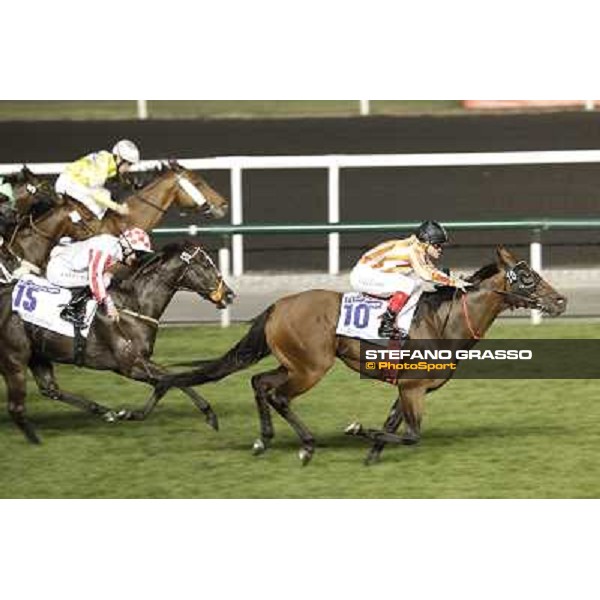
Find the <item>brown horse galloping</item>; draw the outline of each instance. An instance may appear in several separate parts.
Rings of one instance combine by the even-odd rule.
[[[125,203],[131,209],[127,218],[110,212],[101,222],[80,203],[65,196],[53,196],[54,206],[37,219],[31,212],[24,213],[14,229],[4,242],[4,260],[0,257],[2,263],[11,273],[24,261],[34,266],[33,273],[44,269],[51,250],[61,237],[66,236],[79,241],[100,233],[118,235],[129,227],[139,227],[148,232],[158,224],[172,205],[200,212],[204,216],[220,218],[226,213],[228,205],[226,200],[199,175],[186,170],[174,162],[170,162],[157,171],[150,183],[126,198]],[[25,168],[22,173],[27,183],[41,189],[42,184]]]
[[[158,225],[170,207],[174,204],[182,208],[197,212],[206,217],[222,218],[227,212],[228,202],[198,174],[187,170],[174,161],[170,161],[157,170],[153,180],[141,189],[132,193],[126,197],[123,203],[129,207],[130,213],[126,218],[111,212],[100,222],[91,215],[84,216],[87,223],[96,223],[99,233],[110,233],[116,236],[128,227],[138,227],[148,232]]]
[[[255,453],[266,451],[274,436],[270,408],[275,409],[294,429],[302,443],[299,456],[303,464],[308,463],[314,453],[315,441],[312,434],[291,409],[291,400],[312,388],[332,367],[337,357],[354,370],[379,379],[385,379],[386,373],[366,370],[360,358],[360,341],[335,334],[342,296],[335,291],[311,290],[281,299],[255,319],[248,334],[220,359],[201,362],[197,370],[164,377],[154,392],[159,397],[172,386],[190,386],[216,381],[253,364],[272,353],[281,364],[276,369],[253,376],[252,383],[260,419],[261,436],[254,444]],[[473,345],[476,339],[485,333],[499,314],[507,308],[527,307],[539,309],[552,316],[560,315],[566,309],[566,300],[523,261],[518,262],[508,250],[499,247],[496,262],[477,271],[469,280],[474,285],[458,302],[456,289],[446,287],[423,297],[409,333],[412,339],[432,339],[463,340],[465,345]],[[402,421],[406,422],[405,443],[419,442],[425,393],[438,389],[450,379],[452,372],[444,376],[428,379],[400,379],[397,383],[399,394],[384,425],[383,435],[367,435],[374,443],[366,462],[375,461]]]
[[[99,311],[91,325],[86,347],[83,366],[99,370],[110,370],[130,379],[155,384],[166,371],[151,360],[160,318],[176,291],[185,290],[195,292],[221,309],[231,302],[233,295],[211,258],[200,246],[187,242],[171,245],[149,257],[132,275],[111,288],[113,297],[123,317],[116,325]],[[40,441],[25,413],[26,387],[26,372],[29,367],[43,395],[105,417],[144,420],[157,403],[149,402],[141,411],[124,411],[119,415],[107,407],[59,389],[54,375],[53,363],[74,364],[74,339],[24,322],[12,308],[11,296],[14,285],[0,286],[0,372],[6,383],[9,415],[32,444]],[[209,404],[193,390],[182,389],[205,415],[209,425],[217,429],[217,419]]]

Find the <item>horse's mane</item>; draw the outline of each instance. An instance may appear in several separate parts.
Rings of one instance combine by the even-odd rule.
[[[187,242],[175,242],[165,246],[161,250],[149,253],[144,253],[141,257],[137,265],[130,267],[122,266],[115,275],[112,285],[121,291],[130,292],[134,290],[134,286],[136,281],[153,273],[165,262],[177,254],[180,254],[184,249]]]
[[[443,304],[453,300],[456,292],[456,288],[447,286],[442,286],[432,292],[427,292],[423,293],[419,302],[414,318],[416,323],[428,312],[436,311]],[[465,279],[476,287],[484,281],[497,274],[500,270],[496,262],[483,266],[474,273]]]

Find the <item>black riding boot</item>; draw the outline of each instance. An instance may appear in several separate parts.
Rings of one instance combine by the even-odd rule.
[[[83,327],[85,323],[85,318],[87,302],[91,297],[91,291],[88,286],[83,288],[76,288],[72,289],[72,296],[70,301],[60,313],[60,317],[64,320],[73,324],[78,327]]]
[[[396,319],[399,313],[392,311],[389,307],[381,318],[381,322],[378,331],[379,338],[387,338],[395,340],[405,340],[409,338],[408,333],[403,330],[396,327]]]

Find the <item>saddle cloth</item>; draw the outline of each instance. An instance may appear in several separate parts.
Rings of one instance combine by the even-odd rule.
[[[378,333],[381,317],[387,308],[388,300],[367,295],[360,292],[350,292],[343,295],[336,332],[337,335],[367,340],[387,346],[390,340],[379,338]],[[410,322],[406,322],[406,316],[401,313],[396,323],[408,332],[410,328]],[[412,320],[412,314],[408,317]]]
[[[70,301],[72,294],[69,289],[59,287],[40,277],[33,275],[26,275],[19,279],[13,290],[12,297],[12,306],[13,312],[17,312],[23,320],[34,325],[68,337],[74,338],[74,325],[60,318],[60,313],[66,304]],[[91,325],[97,309],[97,302],[93,299],[89,299],[86,308],[85,328],[81,329],[83,337],[87,338]]]

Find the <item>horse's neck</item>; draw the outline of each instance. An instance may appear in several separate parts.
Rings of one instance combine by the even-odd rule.
[[[127,219],[130,226],[138,227],[147,231],[156,226],[160,221],[173,202],[175,197],[174,188],[174,173],[167,173],[145,188],[128,197],[125,201],[130,210],[130,214]]]
[[[460,301],[459,309],[462,314],[463,331],[466,333],[465,339],[473,338],[474,335],[483,337],[495,320],[504,309],[506,305],[502,296],[496,292],[503,291],[504,273],[498,273],[482,284],[478,290],[467,293],[465,302]]]
[[[62,207],[57,210],[48,213],[34,223],[33,227],[29,221],[23,226],[18,228],[10,247],[22,258],[40,267],[42,267],[48,257],[50,251],[54,244],[60,237],[64,235],[69,225],[68,218],[68,210]]]
[[[142,277],[135,282],[135,294],[141,314],[157,319],[161,317],[172,299],[176,291],[174,283],[174,277],[165,273],[165,270],[160,267],[146,276]]]

